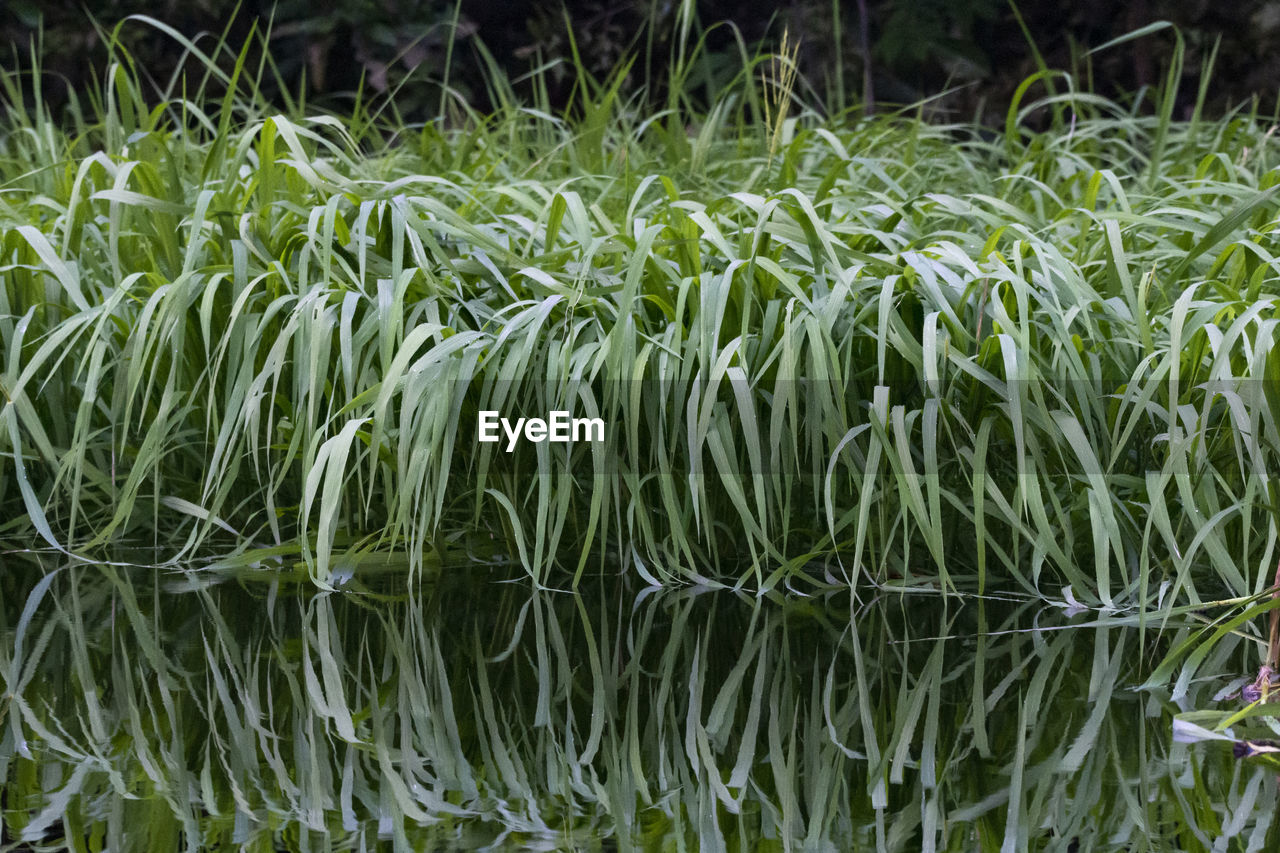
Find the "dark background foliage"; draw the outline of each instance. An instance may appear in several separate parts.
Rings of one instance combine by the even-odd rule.
[[[800,67],[813,89],[801,94],[814,106],[911,103],[947,91],[930,103],[935,117],[998,122],[1016,86],[1038,67],[1032,43],[1050,68],[1075,69],[1081,86],[1127,102],[1164,78],[1176,36],[1170,28],[1085,58],[1086,50],[1159,19],[1174,23],[1187,43],[1180,99],[1189,111],[1204,63],[1218,44],[1208,95],[1210,114],[1256,99],[1261,111],[1274,111],[1280,75],[1280,53],[1269,49],[1280,37],[1280,0],[1020,0],[1016,7],[1006,0],[699,0],[695,36],[706,35],[701,92],[726,82],[742,68],[739,46],[772,48],[785,29],[800,40]],[[267,91],[304,93],[311,102],[337,108],[360,87],[368,94],[396,92],[395,105],[405,119],[434,117],[447,66],[449,85],[482,110],[489,100],[483,46],[510,79],[542,65],[551,102],[562,105],[572,96],[574,48],[583,68],[603,78],[628,54],[638,56],[626,84],[659,92],[677,28],[679,0],[460,0],[347,0],[343,2],[235,0],[0,0],[2,66],[27,65],[33,43],[42,56],[44,97],[55,104],[90,87],[107,60],[102,33],[128,15],[148,14],[199,40],[208,50],[225,30],[230,44],[239,46],[255,27],[267,30],[276,73],[267,75]],[[121,36],[145,73],[163,84],[183,57],[182,45],[151,28],[130,22]]]

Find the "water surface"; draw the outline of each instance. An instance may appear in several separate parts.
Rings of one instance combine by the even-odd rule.
[[[498,582],[487,569],[406,592],[402,576],[325,595],[303,586],[218,578],[206,572],[115,566],[60,566],[8,559],[0,576],[0,793],[4,848],[30,841],[51,849],[226,849],[939,850],[1276,849],[1274,772],[1234,759],[1229,745],[1173,743],[1172,714],[1212,700],[1247,657],[1249,640],[1232,636],[1218,646],[1177,706],[1160,693],[1135,689],[1183,628],[1142,625],[1133,616],[1070,612],[1036,601],[902,594],[753,597],[727,590],[655,590],[612,579],[594,580],[575,595]]]

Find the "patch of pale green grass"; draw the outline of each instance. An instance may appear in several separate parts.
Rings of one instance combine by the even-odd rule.
[[[382,565],[413,573],[449,570],[471,558],[507,564],[543,585],[571,585],[585,573],[630,571],[653,583],[721,582],[768,590],[789,582],[1021,591],[1115,606],[1257,595],[1277,559],[1271,479],[1278,447],[1275,360],[1277,154],[1270,123],[1251,113],[1183,123],[1124,110],[1059,80],[1048,102],[1016,102],[1004,135],[923,123],[906,114],[826,121],[807,111],[765,122],[758,61],[703,115],[676,91],[660,112],[621,98],[616,81],[584,81],[571,116],[519,104],[505,82],[493,83],[498,112],[481,117],[454,103],[449,121],[409,128],[364,105],[349,118],[268,111],[243,64],[210,57],[201,85],[173,83],[155,107],[123,53],[99,92],[57,122],[22,93],[23,76],[7,73],[0,147],[0,538],[98,558],[122,547],[155,547],[164,561],[217,552],[224,570],[301,570],[324,587]],[[537,417],[561,409],[608,423],[604,444],[478,444],[478,412]]]

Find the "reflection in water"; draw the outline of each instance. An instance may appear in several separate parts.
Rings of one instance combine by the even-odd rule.
[[[3,845],[25,840],[117,851],[244,846],[257,849],[367,849],[390,842],[398,848],[666,849],[677,841],[689,849],[1202,849],[1230,836],[1241,849],[1273,849],[1274,777],[1219,750],[1170,742],[1170,705],[1132,688],[1166,639],[1125,620],[1093,621],[1034,604],[895,595],[857,604],[845,593],[824,598],[760,600],[726,591],[639,591],[609,580],[571,596],[479,579],[422,588],[412,596],[374,588],[334,595],[245,581],[210,582],[200,574],[117,567],[63,567],[50,574],[11,560],[0,572],[0,793]],[[1187,702],[1207,702],[1218,683],[1191,687]]]

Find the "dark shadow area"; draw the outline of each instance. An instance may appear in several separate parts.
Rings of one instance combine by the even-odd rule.
[[[493,75],[516,81],[515,91],[528,102],[545,98],[559,109],[573,102],[581,70],[603,80],[627,66],[623,92],[645,91],[660,104],[668,87],[672,55],[697,47],[700,57],[694,80],[681,82],[681,95],[702,97],[704,109],[742,67],[742,58],[775,51],[784,32],[789,33],[806,86],[801,100],[826,112],[929,101],[931,116],[999,125],[1019,83],[1043,67],[1071,72],[1074,88],[1125,102],[1152,102],[1150,91],[1166,83],[1180,37],[1186,53],[1173,75],[1180,87],[1175,118],[1189,118],[1203,81],[1209,117],[1256,100],[1263,113],[1273,112],[1280,81],[1280,57],[1270,47],[1280,33],[1280,5],[1260,0],[1218,5],[1197,0],[1142,0],[1121,4],[1089,0],[1024,0],[1016,5],[995,0],[800,0],[772,3],[571,0],[567,3],[422,0],[406,3],[371,0],[334,4],[217,0],[194,3],[96,0],[86,3],[7,0],[0,22],[1,63],[28,65],[32,48],[41,55],[43,97],[58,107],[72,94],[94,90],[108,60],[104,36],[129,15],[151,15],[211,52],[220,43],[238,46],[260,34],[248,67],[263,67],[263,91],[284,106],[297,99],[345,112],[354,98],[394,97],[394,108],[406,121],[424,121],[440,116],[442,85],[482,113],[495,108]],[[187,57],[182,44],[134,20],[119,30],[122,43],[159,88],[168,88]],[[1173,25],[1098,53],[1088,51],[1162,20]]]

